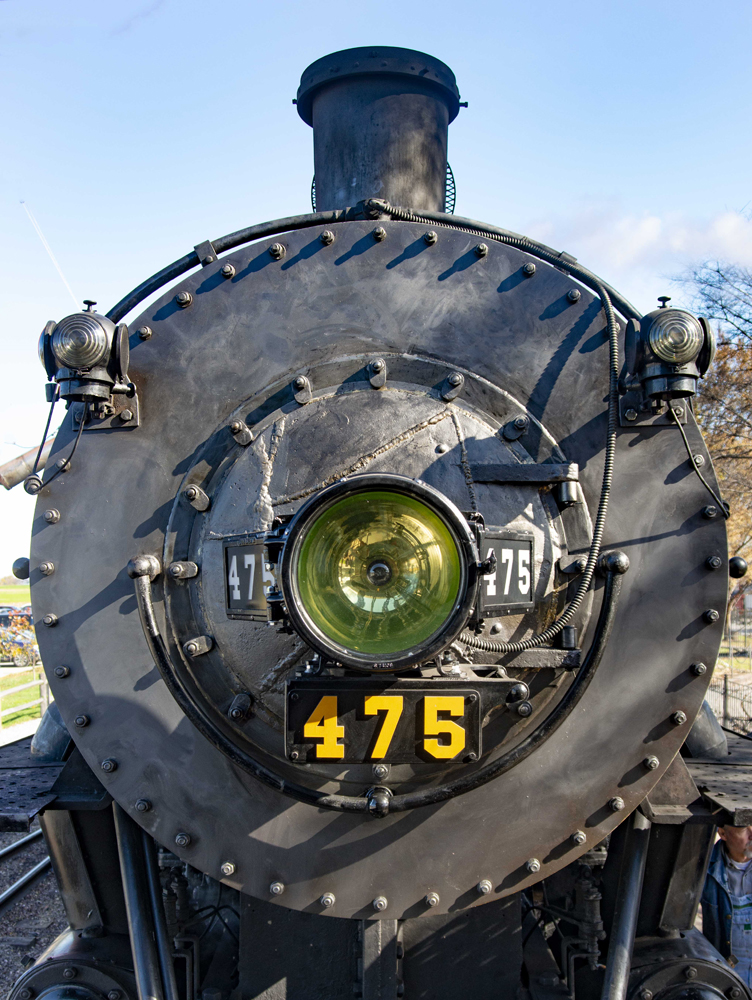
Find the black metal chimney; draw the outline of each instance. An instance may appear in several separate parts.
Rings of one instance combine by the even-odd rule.
[[[314,149],[316,208],[320,211],[345,208],[365,198],[378,197],[403,207],[435,211],[445,211],[448,125],[459,112],[459,94],[453,72],[438,59],[417,51],[392,47],[361,47],[336,52],[311,64],[303,73],[297,96],[297,110],[303,120],[314,128]]]

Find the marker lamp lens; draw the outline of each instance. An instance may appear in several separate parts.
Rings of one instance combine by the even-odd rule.
[[[381,661],[395,658],[395,654],[424,644],[444,626],[456,608],[463,576],[459,546],[448,524],[435,511],[414,496],[383,490],[358,492],[332,503],[310,523],[291,566],[293,586],[303,611],[315,630],[327,643]]]
[[[663,361],[674,364],[685,364],[695,359],[703,346],[704,338],[702,328],[698,320],[690,314],[681,310],[662,310],[650,326],[648,337],[650,348]]]
[[[91,368],[103,361],[107,354],[110,346],[107,334],[98,321],[90,314],[82,313],[65,317],[57,326],[52,336],[52,349],[55,357],[61,366],[76,370]]]

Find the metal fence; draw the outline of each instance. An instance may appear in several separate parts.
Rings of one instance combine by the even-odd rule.
[[[734,683],[728,679],[728,674],[712,681],[706,696],[709,703],[719,721],[724,726],[746,735],[752,731],[752,685]]]

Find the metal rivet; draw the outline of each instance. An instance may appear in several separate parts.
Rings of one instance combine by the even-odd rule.
[[[282,244],[278,243],[274,243],[269,249],[269,253],[272,258],[276,260],[279,260],[283,258],[286,252],[286,248]]]
[[[61,665],[54,668],[54,672],[57,677],[62,679],[68,677],[70,673],[70,668],[63,665]]]
[[[229,861],[227,861],[221,864],[221,871],[224,876],[230,876],[234,874],[236,870],[235,864]]]
[[[707,669],[706,665],[702,662],[698,662],[691,665],[690,669],[695,676],[701,676],[706,673]]]
[[[523,266],[522,270],[525,277],[532,277],[536,272],[536,264],[532,262],[528,262]]]
[[[386,897],[382,895],[375,898],[372,903],[373,909],[379,912],[385,911],[388,905],[388,901]]]
[[[705,458],[702,454],[693,455],[693,462],[696,468],[702,468],[705,464]]]
[[[706,567],[711,570],[717,570],[721,568],[722,564],[722,560],[720,556],[716,555],[711,555],[706,558],[705,563]]]
[[[32,990],[28,988],[23,988],[19,993],[19,1000],[31,1000],[33,994]]]
[[[306,387],[307,381],[304,376],[297,376],[294,381],[294,386],[296,390],[300,391]]]
[[[334,233],[328,230],[326,230],[320,234],[320,240],[323,245],[327,246],[331,245],[335,241],[335,237]]]
[[[708,519],[714,519],[718,514],[718,510],[714,505],[710,505],[703,507],[702,512],[703,518]]]
[[[111,773],[117,770],[118,764],[114,759],[109,758],[102,761],[100,765],[102,771],[106,773]]]
[[[531,873],[536,873],[540,871],[541,867],[540,861],[536,858],[530,858],[525,864],[526,870]]]
[[[150,811],[152,807],[152,804],[149,800],[141,798],[136,801],[135,807],[138,812],[144,813]]]
[[[686,714],[682,711],[677,711],[671,715],[671,720],[674,725],[679,726],[683,725],[687,722],[687,718]]]
[[[515,418],[513,422],[514,426],[517,430],[523,431],[526,430],[529,422],[527,416],[521,415]]]
[[[660,763],[658,758],[654,755],[649,755],[644,759],[643,763],[644,767],[648,770],[654,770],[658,768]]]
[[[291,760],[295,761],[299,759],[300,755],[298,751],[294,750],[290,752],[289,756]]]
[[[685,978],[689,980],[697,978],[698,974],[698,970],[694,967],[688,966],[684,971]]]
[[[474,752],[471,752],[466,755],[465,760],[470,762],[475,761],[478,759],[478,754]]]
[[[53,563],[49,561],[45,561],[40,564],[39,568],[41,573],[45,576],[49,576],[53,574],[55,568]]]
[[[275,896],[281,895],[285,890],[285,885],[280,881],[275,881],[271,883],[269,889],[270,893]]]
[[[387,235],[386,230],[382,227],[377,227],[373,232],[373,237],[377,242],[381,242],[385,239]]]
[[[437,232],[430,231],[425,233],[423,237],[424,241],[428,246],[433,245],[437,242],[438,238]]]
[[[482,879],[476,886],[476,890],[479,894],[483,895],[487,895],[492,891],[493,887],[491,881],[487,879]]]
[[[384,780],[389,774],[389,766],[382,763],[374,765],[372,769],[373,777],[378,780]]]
[[[89,725],[91,720],[89,716],[83,714],[75,717],[75,725],[79,728],[83,728]]]
[[[532,713],[533,709],[531,704],[527,701],[523,701],[516,706],[516,711],[519,716],[524,717],[529,717]]]
[[[727,992],[727,996],[732,1000],[740,1000],[742,995],[742,991],[737,987],[731,987]]]
[[[461,385],[464,380],[463,377],[460,373],[456,372],[451,372],[447,378],[450,385],[455,386]]]
[[[439,454],[443,454],[447,453],[450,449],[449,445],[444,443],[440,443],[436,448],[436,452]]]
[[[577,830],[571,835],[571,839],[576,846],[582,846],[586,841],[586,835],[582,830]]]
[[[633,422],[637,419],[638,415],[637,411],[633,408],[629,408],[625,411],[624,415],[627,421]]]
[[[175,302],[181,309],[185,309],[191,305],[193,298],[190,292],[186,291],[180,291],[175,297]]]
[[[619,796],[614,796],[609,802],[609,807],[612,812],[616,812],[621,811],[625,808],[625,804],[623,799]]]
[[[382,371],[385,367],[385,363],[383,359],[377,358],[371,362],[371,369],[374,373],[378,373]]]
[[[493,635],[499,634],[502,630],[502,624],[497,622],[492,625],[489,632]]]
[[[639,1000],[652,1000],[653,996],[652,991],[646,988],[640,990],[639,996]]]
[[[121,992],[117,990],[110,990],[107,995],[107,1000],[121,1000]]]
[[[130,409],[126,408],[121,411],[118,416],[121,422],[126,423],[132,421],[134,418],[134,412]]]
[[[720,616],[718,611],[714,609],[707,609],[703,614],[704,620],[709,623],[714,623],[718,621]]]
[[[69,980],[74,979],[77,975],[77,969],[73,967],[66,967],[63,971],[63,978]]]
[[[332,907],[336,903],[336,898],[332,892],[326,892],[321,896],[320,901],[321,905],[326,908]]]
[[[567,300],[571,303],[575,303],[579,301],[581,297],[581,293],[578,289],[574,288],[569,290],[567,294]]]
[[[153,333],[152,329],[148,326],[144,326],[137,329],[137,334],[141,340],[147,340],[151,338]]]
[[[435,892],[428,892],[425,897],[425,902],[427,906],[432,907],[439,905],[440,901],[439,895]]]
[[[47,627],[53,627],[57,625],[59,620],[55,614],[51,613],[44,616],[42,620],[43,624]]]
[[[188,847],[191,843],[191,837],[189,834],[181,832],[175,836],[175,842],[178,847],[184,848]]]
[[[66,459],[62,458],[55,462],[56,468],[66,471],[70,469],[70,461]]]
[[[60,519],[60,514],[58,510],[54,509],[49,509],[44,511],[43,517],[46,523],[51,524],[57,523]]]

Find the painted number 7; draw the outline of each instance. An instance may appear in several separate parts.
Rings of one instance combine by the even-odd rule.
[[[375,715],[381,711],[386,712],[381,728],[371,754],[371,759],[383,759],[387,753],[403,710],[403,696],[366,696],[364,704],[364,715]]]

